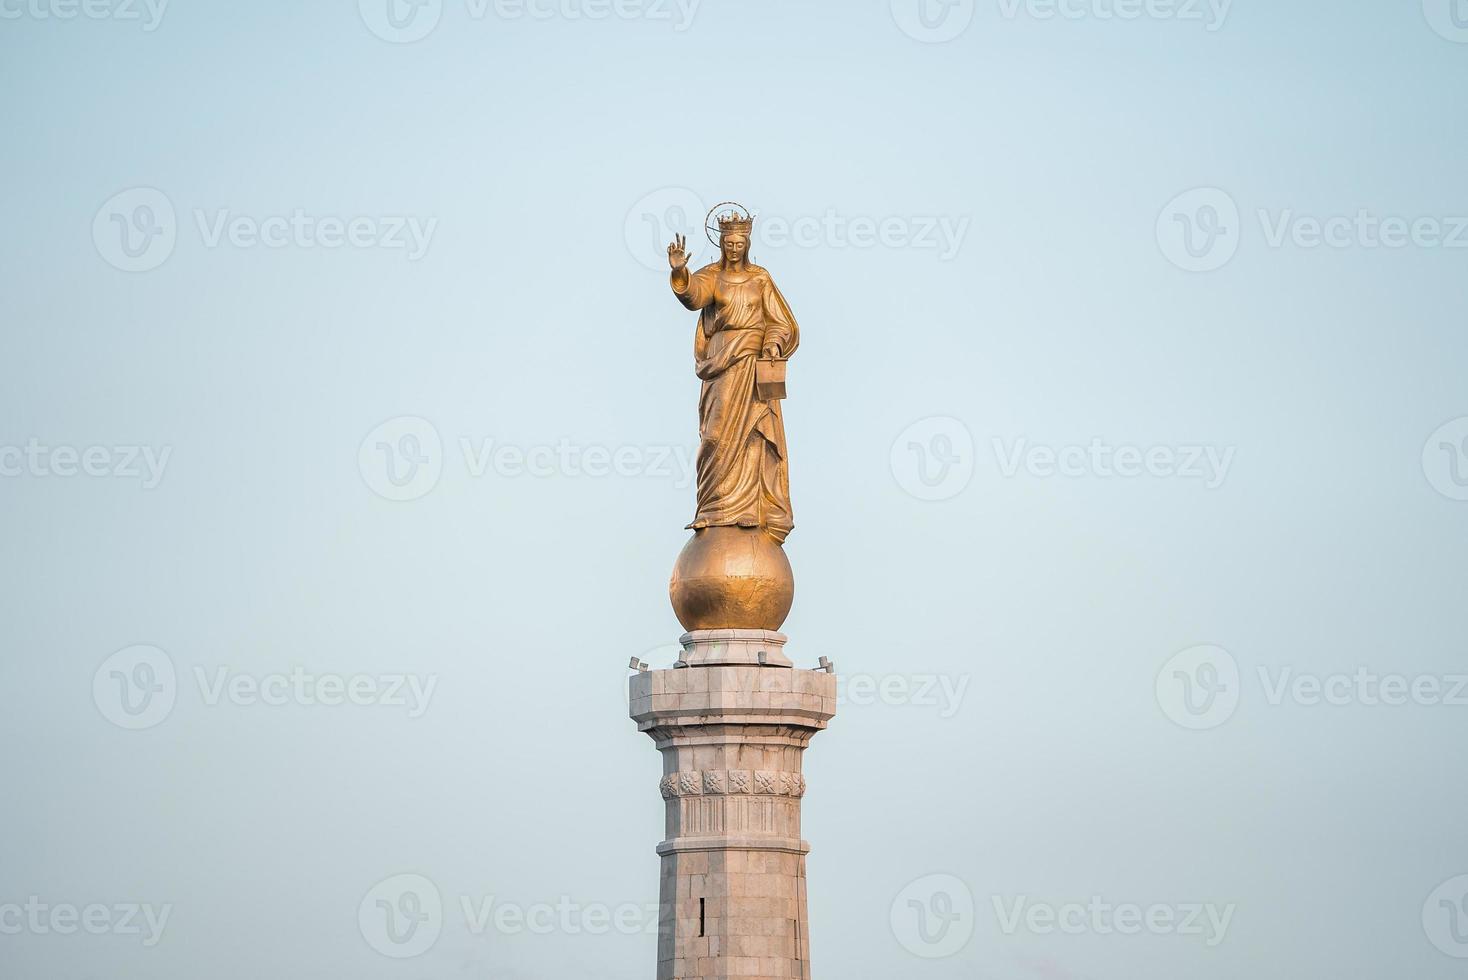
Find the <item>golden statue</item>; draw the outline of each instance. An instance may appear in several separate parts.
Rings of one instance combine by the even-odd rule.
[[[686,308],[700,312],[694,339],[695,374],[701,379],[696,515],[688,526],[695,534],[678,558],[670,586],[675,612],[687,630],[737,628],[778,630],[793,602],[793,577],[782,546],[793,525],[785,434],[779,400],[784,397],[785,363],[799,344],[799,328],[784,298],[767,271],[748,260],[753,219],[743,208],[718,206],[710,215],[715,216],[720,260],[690,273],[686,240],[681,234],[668,247],[672,292]]]

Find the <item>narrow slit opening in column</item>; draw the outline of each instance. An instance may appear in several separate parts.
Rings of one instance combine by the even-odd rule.
[[[705,937],[705,898],[699,898],[699,937]]]

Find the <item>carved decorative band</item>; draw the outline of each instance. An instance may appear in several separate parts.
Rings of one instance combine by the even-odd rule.
[[[660,790],[664,799],[706,795],[731,795],[740,794],[802,798],[807,787],[802,775],[785,771],[741,770],[703,770],[699,771],[684,771],[665,776],[660,783]]]

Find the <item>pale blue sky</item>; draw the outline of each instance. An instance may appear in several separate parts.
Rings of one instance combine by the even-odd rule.
[[[1443,679],[1468,671],[1462,620],[1468,517],[1450,452],[1468,417],[1465,247],[1371,247],[1355,216],[1453,232],[1468,209],[1463,111],[1468,45],[1447,4],[1304,1],[1155,7],[1178,16],[1105,19],[1113,0],[1073,0],[1048,20],[1042,0],[927,8],[946,42],[924,43],[904,2],[649,1],[591,20],[585,0],[495,6],[462,0],[396,11],[421,40],[395,44],[383,5],[171,2],[151,29],[147,5],[92,0],[104,18],[55,19],[66,0],[0,2],[0,151],[6,232],[0,239],[0,503],[5,541],[0,904],[27,902],[171,905],[162,936],[0,934],[0,973],[19,978],[647,978],[656,955],[649,935],[475,931],[460,902],[608,906],[656,902],[660,762],[621,701],[630,655],[666,666],[679,632],[665,589],[693,502],[677,464],[695,441],[692,323],[657,270],[664,237],[726,198],[759,212],[754,254],[779,283],[803,329],[788,400],[797,602],[785,630],[801,665],[829,655],[854,689],[807,756],[805,816],[817,977],[1434,980],[1462,974],[1437,889],[1468,870],[1460,767],[1468,704],[1319,705],[1275,687],[1366,671]],[[1016,900],[1059,907],[1095,896],[1111,903],[1234,906],[1225,937],[1004,931]],[[440,938],[416,959],[381,956],[358,925],[358,907],[381,880],[424,874],[445,903]],[[247,686],[297,671],[342,677],[434,679],[425,707],[252,703]],[[110,656],[138,644],[162,650],[175,670],[172,711],[139,731],[109,721]],[[1211,643],[1238,668],[1230,715],[1179,715],[1171,657]],[[905,900],[933,874],[958,879],[975,904],[949,949],[914,941]],[[1155,473],[1108,477],[1087,448],[1157,450]],[[423,454],[420,482],[388,480],[376,443]],[[1348,216],[1345,247],[1302,247],[1295,236]],[[1046,450],[1081,467],[1047,476]]]

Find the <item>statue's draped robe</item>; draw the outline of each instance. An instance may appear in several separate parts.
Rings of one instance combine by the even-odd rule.
[[[677,272],[672,275],[673,291],[687,308],[701,312],[694,344],[696,374],[703,381],[699,407],[700,441],[697,456],[697,514],[688,527],[730,526],[761,527],[782,543],[793,527],[786,444],[779,402],[759,400],[755,393],[756,361],[766,346],[777,345],[780,357],[789,357],[799,344],[799,328],[785,300],[764,268],[749,265],[740,273],[725,272],[717,262],[687,275],[685,286]]]

